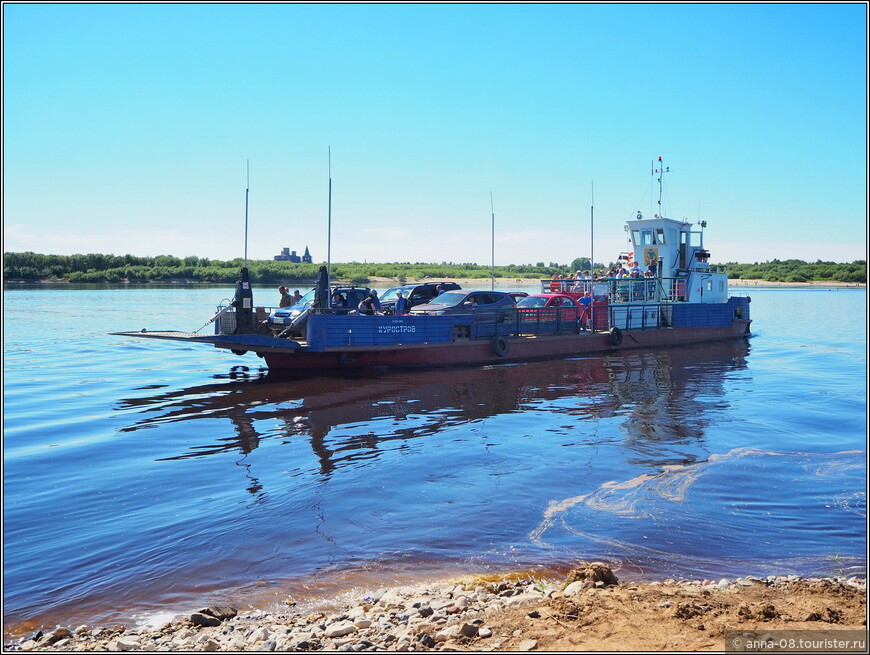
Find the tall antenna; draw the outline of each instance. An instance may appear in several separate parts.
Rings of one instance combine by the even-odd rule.
[[[658,169],[651,165],[651,174],[658,174],[659,191],[658,208],[657,217],[663,217],[661,199],[662,201],[663,175],[664,173],[669,172],[669,167],[664,167],[662,161],[662,157],[658,156]]]
[[[244,265],[247,269],[248,251],[248,213],[249,197],[250,173],[249,158],[246,162],[247,176],[245,202],[245,228],[244,251]]]
[[[491,247],[491,289],[494,290],[494,276],[495,272],[494,257],[494,246],[495,224],[494,212],[493,197],[492,190],[491,192],[491,208],[492,224]]]
[[[594,180],[591,183],[591,195],[590,218],[590,275],[594,274]]]
[[[331,221],[332,189],[331,166],[331,145],[328,149],[328,230],[327,266],[327,276],[328,288],[331,288]]]

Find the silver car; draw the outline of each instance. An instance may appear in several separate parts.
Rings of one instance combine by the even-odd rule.
[[[437,297],[432,299],[429,303],[413,307],[410,313],[414,315],[424,314],[433,315],[456,314],[468,314],[476,310],[507,309],[516,308],[513,298],[506,293],[495,291],[478,291],[454,290],[448,291]]]

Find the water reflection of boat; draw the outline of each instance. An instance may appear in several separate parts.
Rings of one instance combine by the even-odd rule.
[[[557,290],[573,296],[577,303],[554,313],[553,309],[512,307],[493,309],[471,306],[458,313],[436,311],[407,315],[351,316],[331,310],[329,300],[331,284],[327,266],[322,267],[310,307],[304,311],[305,325],[302,337],[286,330],[275,337],[268,324],[271,308],[255,307],[247,269],[242,267],[233,302],[219,308],[211,320],[215,323],[215,335],[169,331],[120,332],[121,336],[172,340],[208,344],[242,355],[251,352],[262,358],[270,370],[294,374],[336,372],[353,370],[425,368],[530,361],[639,348],[684,345],[749,336],[750,324],[749,297],[729,297],[727,271],[709,264],[710,252],[704,247],[703,222],[699,231],[691,223],[658,216],[643,220],[639,211],[636,218],[625,222],[631,248],[616,260],[632,271],[600,279],[542,280],[542,290]],[[654,169],[659,175],[661,201],[661,169]]]
[[[324,475],[361,457],[368,457],[390,441],[423,438],[461,424],[505,414],[531,412],[541,403],[578,421],[598,420],[623,414],[622,428],[640,460],[661,457],[661,443],[701,438],[707,422],[707,399],[721,399],[726,373],[744,368],[749,343],[741,339],[676,349],[659,349],[614,353],[604,356],[473,369],[459,376],[445,370],[404,372],[391,375],[341,378],[318,377],[300,381],[265,376],[198,386],[122,401],[119,408],[147,414],[122,430],[136,431],[168,423],[226,419],[234,425],[235,434],[210,443],[193,445],[187,452],[164,458],[170,460],[200,457],[231,451],[250,453],[265,439],[308,440]]]

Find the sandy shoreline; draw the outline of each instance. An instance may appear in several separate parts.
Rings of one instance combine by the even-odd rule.
[[[5,651],[32,651],[310,651],[493,651],[742,650],[726,645],[780,631],[808,638],[866,639],[866,580],[854,578],[799,578],[795,576],[639,583],[620,579],[603,563],[581,563],[563,580],[532,579],[521,573],[504,576],[478,576],[377,590],[331,607],[297,606],[288,598],[287,607],[272,611],[244,610],[228,606],[204,608],[156,628],[142,629],[120,626],[58,626],[3,642]]]

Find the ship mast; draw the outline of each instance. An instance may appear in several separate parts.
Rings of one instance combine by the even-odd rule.
[[[662,161],[662,157],[658,156],[658,168],[655,168],[653,164],[651,164],[651,174],[658,174],[659,192],[657,217],[663,218],[662,207],[663,174],[669,171],[669,167],[664,167]]]
[[[331,226],[332,204],[332,189],[331,166],[331,145],[328,148],[328,224],[327,247],[327,289],[331,288]]]
[[[248,250],[248,213],[249,197],[250,173],[249,158],[246,162],[246,169],[247,177],[245,197],[245,227],[244,250],[244,267],[247,268]]]
[[[590,217],[590,269],[589,267],[590,277],[594,274],[594,180],[591,183],[591,194]]]
[[[491,290],[494,290],[495,283],[494,282],[495,273],[494,254],[495,247],[494,243],[495,235],[495,223],[493,199],[493,195],[491,191],[491,231]]]

